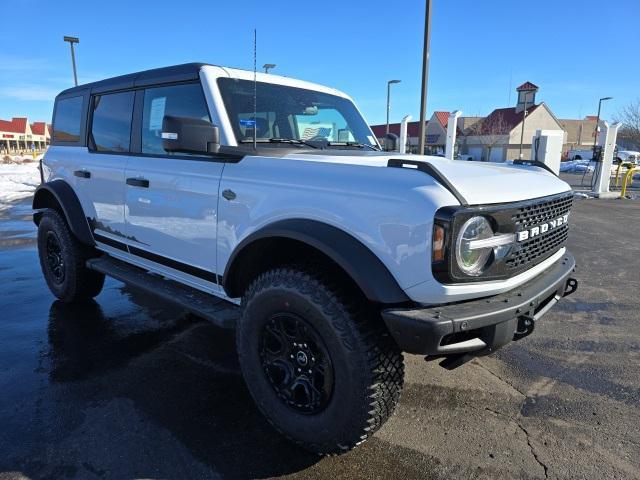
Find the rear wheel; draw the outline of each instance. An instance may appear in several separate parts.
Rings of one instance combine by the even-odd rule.
[[[100,293],[104,283],[105,275],[89,269],[85,266],[86,260],[95,256],[95,250],[80,243],[70,230],[64,218],[54,210],[48,210],[43,213],[38,225],[38,251],[41,268],[48,286],[53,294],[62,301],[69,303],[91,299]]]
[[[403,357],[395,343],[367,303],[355,293],[341,299],[343,289],[331,283],[331,276],[319,274],[299,266],[272,270],[259,276],[249,288],[243,300],[243,314],[236,331],[240,364],[250,392],[259,408],[276,429],[295,442],[315,452],[326,454],[345,452],[365,440],[384,424],[396,406],[403,383]]]

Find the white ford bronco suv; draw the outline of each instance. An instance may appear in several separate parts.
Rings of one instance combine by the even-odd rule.
[[[442,158],[383,152],[351,98],[336,89],[283,77],[204,64],[185,64],[122,76],[72,88],[57,95],[53,117],[53,141],[41,164],[42,182],[33,197],[40,263],[49,288],[63,302],[85,301],[100,294],[105,274],[174,302],[221,327],[235,329],[240,368],[257,406],[277,430],[308,449],[325,454],[347,451],[371,436],[392,414],[403,384],[403,352],[439,359],[448,370],[531,333],[537,321],[561,298],[576,290],[575,260],[565,247],[573,195],[569,186],[551,173],[535,165],[502,166],[471,162],[459,163]]]

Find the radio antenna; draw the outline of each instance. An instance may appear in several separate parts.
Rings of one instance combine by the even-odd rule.
[[[254,63],[254,98],[253,133],[253,146],[254,150],[257,150],[257,87],[257,29],[254,28],[254,53],[253,57]]]

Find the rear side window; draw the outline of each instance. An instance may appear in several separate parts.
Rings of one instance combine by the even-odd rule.
[[[102,152],[124,153],[129,152],[134,96],[134,91],[94,96],[92,106],[92,123],[89,138],[90,148],[95,151]]]
[[[211,121],[202,89],[199,83],[145,89],[144,98],[141,151],[147,154],[165,155],[170,154],[162,148],[162,125],[164,116],[168,115],[201,119]],[[189,155],[180,152],[179,156]]]
[[[53,140],[61,142],[78,142],[80,139],[81,117],[83,97],[81,96],[62,99],[57,101],[53,123]]]

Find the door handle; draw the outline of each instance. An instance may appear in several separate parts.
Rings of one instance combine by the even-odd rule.
[[[85,178],[87,179],[91,177],[91,173],[89,171],[83,170],[77,170],[73,172],[75,176],[81,178]]]
[[[126,184],[128,185],[145,188],[149,188],[149,180],[141,178],[127,178],[126,180]]]
[[[236,193],[233,191],[229,189],[225,189],[222,193],[222,196],[226,199],[230,201],[235,199],[236,197]]]

